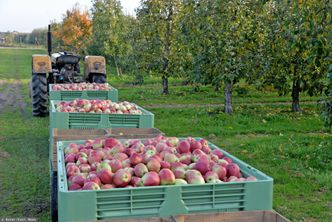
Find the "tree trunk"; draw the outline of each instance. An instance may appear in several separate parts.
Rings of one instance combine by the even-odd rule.
[[[292,112],[299,112],[300,110],[299,100],[300,92],[300,81],[298,80],[293,80],[292,91]]]
[[[168,77],[164,75],[162,77],[162,85],[163,89],[162,90],[162,94],[166,95],[167,94],[169,93],[168,88]]]
[[[115,57],[114,55],[114,60],[117,72],[117,75],[120,76],[120,73],[119,68]]]
[[[217,92],[221,91],[220,90],[220,83],[219,82],[215,84],[214,90]]]
[[[232,114],[232,89],[233,85],[232,81],[225,81],[224,95],[225,99],[225,113],[228,114]]]
[[[163,55],[163,65],[162,70],[163,74],[162,79],[162,86],[163,88],[161,93],[165,95],[169,93],[168,88],[168,78],[169,74],[168,73],[169,63],[169,59],[171,43],[171,36],[172,34],[171,25],[173,13],[172,3],[171,5],[168,5],[168,15],[166,19],[166,26],[165,39]]]

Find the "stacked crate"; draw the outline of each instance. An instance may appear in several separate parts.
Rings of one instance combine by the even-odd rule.
[[[245,176],[251,175],[256,177],[258,181],[246,181],[208,184],[177,186],[162,186],[131,188],[119,188],[107,190],[92,190],[72,191],[68,190],[64,158],[64,148],[70,143],[84,143],[85,139],[113,137],[120,139],[151,138],[163,133],[159,130],[154,128],[154,115],[141,107],[142,115],[122,114],[87,113],[68,113],[56,111],[56,104],[64,99],[71,100],[80,95],[86,99],[113,99],[100,96],[112,95],[108,93],[70,92],[55,92],[50,91],[50,157],[52,192],[53,204],[53,211],[53,220],[68,221],[124,220],[132,218],[165,217],[187,214],[200,213],[235,212],[249,211],[272,212],[273,179],[223,150],[224,155],[230,158],[240,167],[241,173]],[[209,143],[211,149],[221,149],[215,145]],[[55,214],[58,209],[59,219]],[[98,97],[90,98],[92,94]]]
[[[101,137],[112,136],[119,138],[125,138],[125,135],[132,135],[136,134],[141,136],[148,137],[154,136],[162,133],[158,129],[154,129],[154,114],[140,107],[137,108],[142,111],[142,115],[126,114],[85,113],[65,113],[56,111],[56,105],[62,101],[71,101],[75,99],[86,99],[90,100],[95,99],[106,100],[110,100],[113,102],[118,102],[118,90],[111,86],[109,86],[111,90],[74,90],[53,90],[53,83],[50,86],[49,101],[50,105],[49,109],[50,117],[49,133],[50,131],[49,144],[49,159],[50,167],[51,189],[51,212],[53,221],[57,221],[57,199],[58,193],[57,160],[56,141],[63,141],[77,139],[92,139]],[[140,128],[138,129],[130,130],[128,128]],[[112,128],[113,132],[110,131]]]

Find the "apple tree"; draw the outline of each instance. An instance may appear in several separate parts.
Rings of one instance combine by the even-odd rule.
[[[192,58],[192,80],[205,84],[212,84],[217,88],[224,84],[225,108],[225,113],[232,114],[232,93],[233,87],[239,80],[247,75],[248,67],[251,65],[250,56],[254,47],[252,34],[253,36],[255,28],[253,21],[255,17],[255,10],[259,9],[260,3],[255,1],[245,1],[241,0],[227,1],[223,0],[211,1],[194,1],[186,0],[183,7],[185,14],[183,19],[182,28],[186,40],[183,44],[188,44],[186,48],[188,49]]]
[[[117,71],[118,75],[122,74],[122,69],[126,66],[122,62],[127,55],[131,53],[131,49],[130,45],[126,40],[126,36],[128,29],[126,17],[123,13],[122,8],[120,1],[116,0],[93,0],[92,13],[92,27],[93,31],[92,38],[92,43],[90,47],[90,53],[95,54],[100,54],[105,56],[109,60],[113,61]]]
[[[174,62],[177,58],[176,53],[176,49],[174,49],[174,43],[176,39],[179,24],[178,20],[181,4],[181,0],[142,0],[140,6],[137,10],[138,30],[139,28],[141,41],[140,42],[140,51],[137,51],[139,59],[137,61],[143,69],[157,73],[161,73],[162,78],[163,94],[168,94],[168,78],[173,74]]]
[[[331,13],[332,9],[330,4],[326,0],[290,1],[271,1],[266,4],[270,4],[270,14],[266,15],[266,24],[269,28],[269,40],[266,44],[265,53],[269,64],[269,68],[264,77],[266,83],[272,83],[279,93],[284,95],[291,92],[292,102],[292,111],[296,112],[300,111],[300,92],[306,92],[310,95],[322,93],[326,86],[326,75],[329,62],[329,52],[331,49],[328,43],[328,30],[331,30]]]

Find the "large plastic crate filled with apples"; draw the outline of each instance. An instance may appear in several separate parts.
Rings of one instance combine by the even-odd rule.
[[[97,99],[110,100],[114,102],[118,102],[118,90],[107,83],[75,83],[71,84],[50,84],[49,89],[49,100],[63,100],[68,101],[73,100],[78,98],[83,99]]]
[[[76,99],[72,101],[55,101],[57,100],[50,101],[50,128],[74,129],[103,128],[154,128],[154,114],[133,103],[127,102],[113,102],[110,100],[96,100]]]
[[[205,212],[251,211],[258,210],[272,210],[273,179],[223,150],[201,138],[180,138],[159,136],[154,138],[146,139],[119,140],[112,138],[81,141],[57,142],[58,154],[58,211],[59,221],[83,221],[110,220],[124,218],[149,217],[164,217],[182,214]]]

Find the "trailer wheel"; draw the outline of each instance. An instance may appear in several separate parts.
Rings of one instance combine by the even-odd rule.
[[[46,74],[32,74],[31,92],[32,104],[32,111],[34,116],[46,116],[47,114],[47,103],[48,99],[47,86],[47,81]]]
[[[58,220],[58,196],[57,177],[57,173],[56,171],[52,171],[51,174],[51,206],[50,206],[52,222],[57,222]]]
[[[92,77],[92,82],[95,83],[106,83],[106,79],[105,75],[99,74],[94,74]]]

